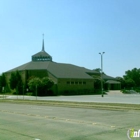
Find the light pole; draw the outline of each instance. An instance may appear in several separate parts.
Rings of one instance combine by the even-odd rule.
[[[5,91],[5,87],[2,87],[3,96],[3,100],[5,98],[4,95]]]
[[[37,87],[38,88],[36,84],[36,101],[37,99],[37,89],[38,91]]]
[[[103,54],[106,52],[99,53],[101,56],[101,96],[104,97],[103,90]]]
[[[24,84],[23,86],[23,100],[24,98]]]

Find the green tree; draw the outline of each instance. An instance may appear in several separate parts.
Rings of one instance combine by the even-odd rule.
[[[13,73],[12,71],[11,76],[9,80],[10,84],[10,88],[13,89],[15,89],[17,85],[17,81],[16,76],[14,71]]]
[[[128,79],[125,81],[125,85],[127,89],[132,89],[130,88],[135,87],[135,81],[132,79]]]
[[[54,83],[50,78],[46,77],[45,77],[43,78],[42,79],[42,83],[43,87],[45,87],[47,89],[51,88],[54,84]]]
[[[134,68],[134,69],[126,71],[124,76],[123,76],[127,86],[129,85],[137,86],[135,87],[140,87],[140,69]],[[128,83],[129,83],[129,84],[128,85]],[[130,84],[130,83],[131,83],[132,84]]]
[[[101,68],[97,68],[93,70],[96,71],[100,73],[101,72]]]
[[[94,92],[97,94],[101,94],[101,79],[95,79],[94,82]]]
[[[42,92],[40,92],[46,94],[44,95],[49,95],[49,90],[54,84],[54,83],[50,78],[46,77],[42,78]]]
[[[29,88],[32,92],[33,90],[33,95],[36,95],[36,89],[38,93],[37,92],[38,96],[43,96],[47,95],[48,90],[54,85],[53,81],[47,77],[41,78],[43,79],[35,77],[31,79],[30,79],[28,83]]]
[[[120,82],[121,84],[121,88],[124,89],[125,87],[125,82],[124,78],[120,77],[116,77],[116,80]]]
[[[9,80],[10,84],[10,88],[12,89],[16,89],[16,93],[18,94],[22,93],[22,80],[20,75],[18,71],[14,72],[13,73],[12,71],[11,76]]]
[[[5,89],[6,85],[6,79],[4,73],[0,76],[0,93],[2,91],[2,87],[4,87]]]
[[[30,90],[33,91],[33,95],[35,95],[36,94],[36,91],[37,89],[40,89],[41,86],[41,79],[37,77],[34,77],[34,78],[30,78],[29,82],[28,82],[28,85]],[[36,88],[38,88],[36,89]],[[39,91],[39,90],[38,90]]]
[[[17,94],[22,94],[23,90],[22,85],[23,85],[21,76],[17,70],[16,72],[16,76],[17,84],[16,88]]]

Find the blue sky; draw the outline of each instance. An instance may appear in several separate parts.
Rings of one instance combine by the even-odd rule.
[[[42,44],[42,35],[44,32],[45,49],[53,58],[54,62],[69,63],[91,69],[100,68],[100,57],[99,52],[105,52],[103,59],[103,69],[106,74],[116,77],[117,76],[123,76],[126,70],[135,68],[140,68],[140,38],[139,40],[140,34],[140,0],[0,0],[0,65],[1,63],[0,73],[4,72],[18,66],[31,61],[31,56],[41,50]]]

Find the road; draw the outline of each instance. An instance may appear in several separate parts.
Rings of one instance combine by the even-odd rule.
[[[119,111],[111,110],[103,110],[80,108],[61,107],[37,105],[18,104],[14,103],[0,102],[0,140],[112,140],[110,139],[117,140],[128,140],[126,133],[128,129],[132,128],[136,129],[140,129],[140,111],[132,110],[117,110]]]

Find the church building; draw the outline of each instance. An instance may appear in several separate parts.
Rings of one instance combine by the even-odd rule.
[[[100,73],[94,70],[92,70],[82,67],[71,64],[61,63],[54,62],[52,56],[48,54],[45,50],[44,43],[44,39],[43,37],[42,46],[42,50],[39,52],[33,55],[32,54],[31,61],[26,63],[22,65],[5,72],[5,75],[8,83],[12,72],[14,72],[18,70],[22,78],[23,84],[24,84],[26,88],[28,85],[27,83],[29,78],[32,77],[40,77],[40,78],[48,76],[46,77],[48,77],[55,83],[53,88],[52,89],[55,94],[60,95],[66,95],[70,93],[76,94],[80,93],[79,94],[85,93],[83,94],[89,93],[93,93],[94,91],[94,77],[95,75],[100,76]]]

